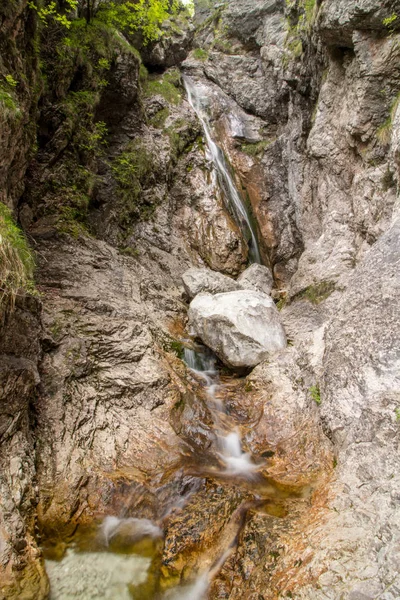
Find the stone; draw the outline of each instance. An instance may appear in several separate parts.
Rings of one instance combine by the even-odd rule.
[[[185,290],[190,299],[192,299],[198,294],[203,292],[215,294],[239,290],[240,288],[234,280],[227,276],[209,269],[191,268],[186,271],[182,276],[182,279]]]
[[[271,352],[282,349],[286,346],[286,336],[279,319],[279,313],[272,299],[268,296],[259,292],[244,290],[213,295],[209,294],[199,295],[191,302],[189,310],[189,324],[191,332],[202,340],[208,347],[212,349],[223,362],[230,367],[239,368],[253,367],[269,356]]]
[[[269,295],[273,286],[273,279],[271,271],[265,266],[258,264],[252,264],[238,277],[237,281],[240,285],[242,289],[249,289]]]

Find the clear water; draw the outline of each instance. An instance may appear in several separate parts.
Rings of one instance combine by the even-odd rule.
[[[250,262],[261,264],[261,259],[256,230],[251,217],[249,210],[238,191],[233,179],[222,149],[216,144],[212,136],[212,130],[210,126],[209,117],[206,109],[208,101],[207,97],[204,93],[204,88],[200,85],[196,85],[191,78],[184,76],[183,79],[189,103],[195,111],[202,125],[204,131],[208,152],[217,174],[217,178],[226,201],[228,210],[231,212],[244,238],[248,242],[249,248],[249,254]]]

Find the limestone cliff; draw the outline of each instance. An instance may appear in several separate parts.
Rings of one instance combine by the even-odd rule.
[[[235,549],[215,577],[209,598],[370,600],[399,598],[399,318],[399,254],[398,185],[400,174],[400,6],[398,0],[261,0],[199,1],[193,25],[173,26],[171,36],[148,48],[133,40],[143,56],[119,33],[96,23],[86,29],[77,19],[67,37],[59,24],[38,32],[37,14],[22,0],[1,6],[0,61],[0,200],[14,210],[36,254],[38,295],[20,294],[14,311],[2,314],[0,337],[1,420],[0,593],[5,598],[47,598],[49,591],[40,545],[48,543],[54,556],[61,556],[77,530],[112,512],[162,521],[166,539],[161,555],[163,576],[169,581],[182,581],[201,564],[201,549],[212,565],[235,538]],[[274,273],[274,294],[291,345],[256,367],[247,377],[228,377],[223,400],[244,431],[244,448],[261,462],[267,457],[266,474],[288,518],[276,519],[267,508],[258,509],[252,488],[224,485],[197,465],[219,462],[212,445],[215,433],[202,385],[180,361],[188,307],[180,276],[189,266],[206,267],[236,278],[248,262],[248,245],[223,200],[205,150],[201,124],[185,97],[181,72],[204,87],[213,134],[232,165],[238,187],[251,206],[257,224],[263,261]],[[166,499],[190,496],[185,512],[164,516]]]

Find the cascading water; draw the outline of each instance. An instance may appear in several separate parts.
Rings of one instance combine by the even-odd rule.
[[[255,227],[252,221],[251,215],[239,193],[232,177],[222,149],[214,142],[208,116],[206,109],[208,97],[202,93],[202,86],[196,85],[190,77],[184,76],[183,79],[189,103],[195,111],[203,127],[209,155],[213,163],[217,178],[223,193],[228,209],[232,214],[243,236],[247,240],[249,247],[249,254],[250,262],[261,264],[261,259],[258,241]]]
[[[238,429],[232,425],[227,417],[225,408],[220,400],[215,396],[219,386],[219,375],[215,366],[216,360],[208,349],[204,348],[204,351],[199,352],[185,347],[183,358],[188,367],[192,370],[194,374],[202,379],[205,383],[208,407],[213,418],[214,424],[214,429],[218,442],[218,446],[216,453],[224,465],[223,475],[228,476],[236,476],[252,480],[258,467],[252,461],[250,455],[242,451],[241,438]]]

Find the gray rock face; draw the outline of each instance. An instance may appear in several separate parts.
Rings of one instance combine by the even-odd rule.
[[[199,293],[204,292],[214,294],[228,292],[237,290],[240,288],[234,280],[218,272],[207,269],[191,268],[182,275],[182,279],[185,290],[190,299],[194,298]]]
[[[189,322],[190,330],[218,355],[221,360],[229,366],[238,368],[255,366],[268,357],[271,352],[282,349],[286,346],[286,336],[279,319],[279,314],[272,299],[266,295],[256,291],[242,291],[230,292],[213,296],[208,294],[197,296],[192,302],[189,309]]]
[[[273,286],[273,278],[269,269],[263,265],[253,264],[238,277],[237,281],[242,289],[252,290],[269,295]]]

